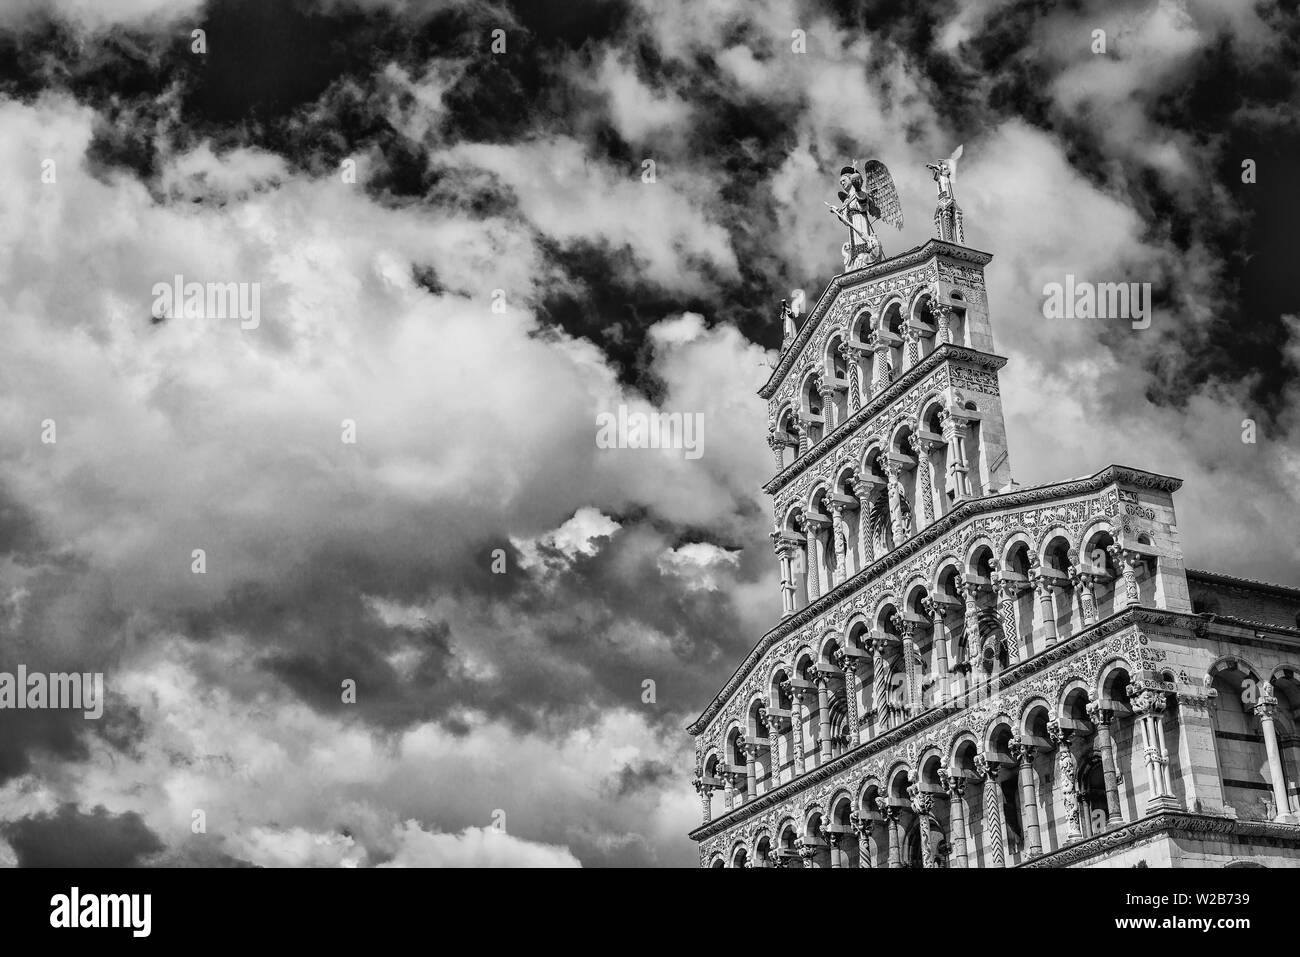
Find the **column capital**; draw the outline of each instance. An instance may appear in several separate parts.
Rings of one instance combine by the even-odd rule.
[[[981,754],[975,757],[974,762],[975,768],[980,777],[992,782],[996,783],[1001,768],[1001,763],[995,760],[991,762],[985,755]]]
[[[1167,704],[1167,698],[1165,692],[1133,683],[1127,686],[1126,690],[1129,696],[1130,706],[1134,713],[1144,716],[1158,716],[1164,712]]]
[[[1020,736],[1013,736],[1011,740],[1010,753],[1022,767],[1031,765],[1037,749],[1034,745],[1025,743]]]
[[[966,779],[963,773],[954,768],[950,768],[939,775],[941,785],[950,797],[955,795],[959,799],[964,795]]]
[[[1110,708],[1105,706],[1098,700],[1090,700],[1085,707],[1086,712],[1090,720],[1095,724],[1099,726],[1109,726],[1113,717],[1113,712]]]

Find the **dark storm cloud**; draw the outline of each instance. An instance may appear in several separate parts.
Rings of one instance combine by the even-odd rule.
[[[66,91],[96,114],[84,163],[103,184],[138,177],[161,207],[227,203],[223,189],[164,188],[173,157],[207,142],[220,157],[249,147],[282,159],[286,177],[332,178],[345,158],[369,162],[362,188],[375,206],[447,221],[508,222],[536,253],[530,307],[557,344],[560,332],[592,342],[620,380],[654,400],[674,395],[650,328],[688,310],[770,349],[780,344],[774,304],[798,286],[815,296],[839,263],[828,247],[821,275],[801,275],[781,243],[793,201],[775,195],[787,163],[803,149],[816,169],[831,171],[881,135],[856,116],[825,132],[807,118],[836,97],[801,81],[758,90],[722,61],[726,46],[747,46],[759,74],[776,73],[785,41],[740,7],[723,11],[717,38],[670,44],[655,30],[673,26],[630,2],[411,5],[214,0],[192,19],[156,32],[137,24],[90,32],[52,14],[0,38],[0,93],[32,104],[43,92]],[[680,732],[776,615],[775,589],[765,610],[749,606],[774,569],[755,499],[719,481],[718,502],[709,518],[669,520],[652,507],[605,492],[600,505],[623,525],[587,554],[539,541],[539,565],[522,570],[519,548],[507,548],[512,574],[492,575],[486,556],[519,533],[521,499],[553,526],[572,516],[583,465],[563,471],[523,472],[522,494],[488,469],[476,476],[486,503],[427,497],[392,525],[361,528],[326,546],[309,534],[263,578],[242,577],[155,610],[119,608],[104,570],[53,549],[24,505],[0,498],[0,552],[26,569],[15,646],[41,660],[109,663],[143,634],[214,649],[232,634],[247,636],[250,666],[322,719],[394,733],[431,721],[460,739],[479,731],[467,709],[524,734],[563,734],[624,708],[685,750]],[[1154,333],[1137,348],[1120,339],[1098,343],[1124,360],[1128,349],[1155,375],[1148,397],[1175,407],[1208,378],[1230,382],[1249,376],[1263,416],[1280,415],[1288,376],[1277,316],[1300,311],[1291,266],[1290,226],[1300,218],[1300,184],[1286,171],[1300,148],[1295,115],[1297,27],[1281,20],[1271,57],[1246,52],[1230,33],[1129,93],[1144,128],[1171,132],[1195,150],[1187,159],[1204,184],[1181,182],[1099,135],[1109,117],[1063,104],[1054,86],[1071,64],[1044,51],[1041,23],[1054,6],[1040,1],[996,4],[953,45],[942,38],[961,5],[891,1],[810,6],[789,12],[793,23],[834,22],[831,54],[870,34],[867,57],[845,72],[878,95],[906,141],[928,147],[933,115],[949,148],[1015,119],[1058,140],[1074,172],[1141,218],[1151,239],[1188,253],[1208,250],[1217,300],[1208,318]],[[680,272],[647,269],[645,248],[595,228],[574,236],[525,211],[544,169],[511,176],[447,154],[465,144],[542,151],[558,137],[577,141],[585,164],[636,180],[642,159],[653,154],[665,184],[694,183],[683,203],[721,229],[735,265],[691,249],[673,250]],[[64,823],[105,860],[240,864],[246,860],[198,841],[165,850],[139,817],[65,807],[9,824],[5,833],[22,863],[56,861]],[[82,763],[95,736],[126,757],[137,754],[150,720],[125,702],[94,727],[60,714],[26,714],[0,732],[0,782],[30,770],[37,755]],[[672,99],[672,121],[638,137],[591,80],[613,50],[625,78]],[[698,588],[661,567],[663,552],[690,540],[741,551],[719,588]],[[651,863],[656,856],[643,839],[612,827],[560,835],[588,863]],[[630,801],[673,791],[672,764],[658,758],[626,762],[600,777],[608,794]],[[484,299],[484,277],[445,265],[433,256],[401,267],[430,299]],[[247,707],[266,687],[233,679],[231,661],[216,654],[188,663],[202,687],[225,690]],[[1172,270],[1151,277],[1160,308],[1175,315],[1191,291]],[[468,447],[494,444],[497,434],[464,418],[453,438]],[[548,448],[557,462],[585,461],[590,434]],[[458,354],[429,354],[428,376],[451,374]],[[468,387],[493,390],[498,370],[485,363]],[[207,30],[208,54],[189,53],[189,26]],[[486,53],[495,27],[508,29],[508,54]],[[1259,185],[1240,184],[1240,161],[1259,162]],[[357,681],[357,705],[340,702],[342,680]],[[272,329],[283,358],[293,353],[285,331]],[[641,703],[645,680],[656,681],[657,702]],[[306,525],[347,508],[307,512]]]
[[[39,814],[0,824],[0,835],[6,839],[16,854],[19,866],[36,867],[116,868],[139,866],[142,858],[163,850],[163,844],[155,833],[147,827],[135,811],[115,815],[100,805],[87,813],[72,804],[63,804],[56,812]]]

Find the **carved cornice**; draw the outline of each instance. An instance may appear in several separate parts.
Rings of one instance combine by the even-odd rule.
[[[791,369],[841,290],[850,289],[896,272],[913,268],[939,256],[981,267],[991,261],[992,254],[932,238],[921,246],[892,258],[868,265],[860,269],[835,276],[821,295],[789,346],[785,348],[769,379],[757,393],[764,399],[770,399]]]
[[[1300,848],[1300,825],[1281,824],[1272,822],[1248,821],[1220,816],[1167,811],[1151,815],[1115,829],[1035,858],[1019,866],[1027,868],[1043,868],[1072,866],[1112,851],[1126,847],[1162,834],[1196,837],[1214,837],[1231,836],[1278,839],[1288,842],[1292,847]]]
[[[763,486],[763,492],[774,495],[794,481],[804,472],[814,467],[832,451],[858,433],[860,427],[887,409],[934,370],[946,362],[959,361],[995,372],[1001,369],[1008,361],[1005,357],[943,342],[921,361],[907,370],[850,417],[841,423],[825,438],[803,455],[799,456]]]
[[[686,730],[693,735],[699,735],[772,646],[784,638],[808,625],[896,566],[957,529],[966,522],[983,514],[1095,493],[1114,484],[1151,488],[1171,492],[1180,488],[1183,480],[1115,465],[1111,465],[1090,477],[1068,482],[1025,489],[964,501],[956,506],[947,514],[887,553],[813,602],[784,618],[758,642],[705,710]],[[1186,616],[1199,621],[1199,616]]]

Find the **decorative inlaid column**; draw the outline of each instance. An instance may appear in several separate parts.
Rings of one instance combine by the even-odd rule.
[[[1025,743],[1017,737],[1012,737],[1011,754],[1016,760],[1018,768],[1018,782],[1021,795],[1022,821],[1024,832],[1026,857],[1031,858],[1041,855],[1043,850],[1038,814],[1037,777],[1033,764],[1036,747]]]
[[[766,706],[761,706],[758,710],[758,717],[765,731],[768,742],[770,773],[769,791],[780,784],[780,768],[782,764],[780,719],[771,715]]]
[[[969,478],[969,470],[966,457],[965,442],[967,424],[965,420],[958,419],[945,409],[940,415],[942,433],[950,452],[949,471],[954,490],[954,497],[957,502],[972,497],[972,488]]]
[[[933,664],[935,675],[935,705],[941,705],[947,701],[950,695],[948,655],[945,619],[947,607],[945,603],[937,601],[928,596],[922,600],[922,606],[932,622],[932,635],[931,642],[933,653]]]
[[[793,748],[794,773],[796,776],[805,773],[805,766],[803,742],[803,715],[802,710],[803,689],[795,689],[788,679],[781,684],[781,688],[791,699],[792,744]]]
[[[849,346],[848,342],[841,342],[837,350],[845,362],[848,373],[849,387],[849,409],[851,414],[860,410],[862,403],[860,383],[861,367],[860,350]]]
[[[920,362],[920,333],[916,329],[905,327],[903,331],[906,359],[906,367],[911,368]]]
[[[1049,740],[1056,746],[1059,771],[1058,774],[1061,781],[1067,831],[1065,839],[1066,844],[1076,842],[1082,838],[1080,814],[1077,792],[1077,765],[1070,746],[1071,733],[1062,730],[1057,719],[1052,717],[1047,724]]]
[[[1092,699],[1086,707],[1088,715],[1096,727],[1096,749],[1101,758],[1107,806],[1108,826],[1114,827],[1124,823],[1121,813],[1113,751],[1111,731],[1112,711],[1101,706],[1100,702]]]
[[[844,673],[845,695],[850,737],[851,741],[850,748],[860,743],[860,721],[858,713],[858,688],[856,671],[857,665],[857,658],[847,654],[841,649],[836,652],[836,663]]]
[[[922,500],[922,513],[926,527],[935,521],[933,485],[933,466],[930,456],[936,447],[933,441],[921,438],[914,432],[910,437],[909,443],[916,454],[918,459],[919,481],[919,493]]]
[[[965,779],[962,773],[950,767],[946,773],[940,775],[940,780],[949,798],[949,842],[951,847],[950,866],[957,868],[968,868],[966,807],[964,799]]]
[[[1094,576],[1090,573],[1083,571],[1080,565],[1080,556],[1077,550],[1071,549],[1068,553],[1069,568],[1068,573],[1079,600],[1082,620],[1085,627],[1094,624],[1098,619],[1094,589]]]
[[[1056,643],[1058,638],[1053,590],[1053,584],[1050,578],[1044,574],[1041,563],[1036,557],[1030,557],[1030,578],[1039,610],[1039,622],[1044,634],[1046,647],[1050,647]]]
[[[1017,597],[1022,587],[1020,582],[1000,578],[994,583],[998,602],[998,615],[1003,637],[1003,646],[1007,652],[1009,662],[1014,663],[1020,660],[1020,644],[1021,640],[1018,621]]]
[[[817,389],[822,401],[823,429],[823,439],[840,423],[836,414],[836,409],[834,401],[834,387],[827,376],[817,379]]]
[[[888,699],[890,691],[889,686],[890,671],[887,656],[887,640],[878,638],[872,641],[874,682],[873,695],[876,714],[876,727],[873,734],[879,735],[891,726],[892,704]]]
[[[903,709],[907,717],[913,717],[919,710],[917,703],[918,694],[917,690],[918,686],[916,668],[915,622],[904,619],[900,614],[895,614],[892,620],[901,637],[901,644],[903,659],[904,683],[904,692]]]
[[[874,839],[872,832],[875,824],[871,819],[862,817],[857,811],[853,811],[849,818],[851,826],[855,829],[858,838],[859,864],[860,868],[874,868],[875,864],[873,852]]]
[[[884,390],[892,380],[893,372],[890,360],[890,350],[888,345],[882,341],[874,330],[867,339],[867,345],[874,354],[874,375],[872,385],[872,392],[873,396]]]
[[[951,328],[950,324],[952,312],[951,307],[939,301],[937,290],[932,294],[929,307],[931,314],[936,319],[936,347],[940,344],[952,342]]]
[[[825,673],[818,671],[813,679],[817,689],[819,717],[819,766],[831,760],[831,735],[829,693],[829,677]]]
[[[1254,709],[1254,713],[1259,719],[1264,737],[1274,798],[1277,805],[1276,822],[1292,824],[1297,823],[1297,816],[1291,811],[1275,725],[1275,714],[1278,703],[1271,683],[1266,682],[1260,685],[1260,698]]]
[[[1140,554],[1116,545],[1106,546],[1121,573],[1124,591],[1122,602],[1123,607],[1130,607],[1140,603],[1140,591],[1137,581],[1136,568],[1144,562]]]
[[[904,497],[900,477],[901,466],[893,462],[885,461],[882,466],[886,476],[887,488],[895,546],[900,545],[910,534],[902,509],[902,502]]]
[[[1001,790],[997,782],[1000,766],[998,762],[991,762],[983,755],[978,755],[974,760],[976,769],[983,782],[984,814],[984,829],[990,866],[997,867],[1005,867],[1005,834],[1001,804]]]
[[[805,578],[807,589],[807,599],[809,603],[814,602],[822,594],[819,582],[818,557],[817,524],[808,519],[807,514],[800,514],[797,520],[797,527],[805,536]]]
[[[870,521],[876,483],[865,478],[856,471],[852,474],[851,485],[853,493],[858,498],[858,544],[862,560],[861,568],[865,568],[875,560],[874,545]]]

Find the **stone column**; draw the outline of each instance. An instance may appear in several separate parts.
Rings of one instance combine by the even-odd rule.
[[[819,766],[831,760],[832,755],[831,746],[831,735],[828,676],[819,671],[814,679],[817,689],[819,716]]]
[[[918,684],[916,670],[915,625],[912,621],[906,620],[896,613],[893,617],[894,625],[900,633],[904,676],[904,696],[903,707],[908,719],[918,713]]]
[[[932,634],[933,664],[935,675],[935,705],[940,706],[946,702],[950,695],[948,658],[945,622],[946,605],[929,597],[922,600],[922,605],[932,622]]]
[[[697,792],[701,800],[701,806],[703,823],[707,824],[711,819],[712,815],[711,810],[711,795],[713,790],[713,786],[705,781],[702,774],[698,774],[693,781],[693,785]]]
[[[860,743],[860,722],[858,712],[858,692],[856,670],[858,658],[848,655],[841,648],[836,655],[836,662],[844,673],[846,708],[849,724],[850,748]]]
[[[793,570],[793,546],[787,541],[782,539],[779,532],[773,532],[771,536],[774,546],[774,552],[778,560],[779,568],[782,603],[782,617],[788,616],[795,611],[795,588]]]
[[[1110,725],[1113,717],[1113,712],[1096,701],[1090,701],[1086,709],[1090,718],[1096,727],[1096,748],[1101,758],[1108,813],[1108,825],[1114,827],[1124,823],[1119,798]]]
[[[888,720],[891,715],[892,705],[888,700],[889,692],[889,664],[886,656],[888,643],[883,639],[874,639],[872,642],[874,679],[873,696],[876,713],[876,721],[875,736],[883,733],[892,723]]]
[[[807,425],[797,416],[791,416],[791,426],[797,438],[797,443],[795,447],[795,457],[796,459],[804,455],[808,450],[810,443],[810,438]]]
[[[834,401],[834,388],[828,378],[824,377],[819,381],[818,391],[822,401],[824,423],[823,428],[823,437],[829,435],[831,431],[840,424]]]
[[[850,814],[850,823],[857,833],[859,854],[859,868],[873,868],[875,864],[874,857],[872,853],[874,840],[872,833],[874,822],[867,818],[864,818],[856,810]]]
[[[872,392],[873,396],[884,390],[892,380],[893,372],[889,357],[890,353],[889,346],[881,340],[873,330],[869,337],[867,343],[875,355],[873,364],[875,373],[872,385]]]
[[[1020,638],[1017,609],[1017,599],[1021,586],[1019,582],[999,578],[996,582],[995,587],[998,603],[998,614],[1003,636],[1003,642],[1010,663],[1019,662]]]
[[[1041,563],[1035,558],[1030,559],[1030,577],[1039,607],[1040,624],[1043,630],[1046,646],[1050,647],[1056,643],[1058,638],[1052,581],[1043,573]]]
[[[817,525],[808,519],[807,514],[800,514],[797,523],[798,528],[805,536],[805,574],[807,589],[807,598],[809,603],[814,602],[822,593],[819,582],[817,530]]]
[[[1035,747],[1013,737],[1011,751],[1018,764],[1018,783],[1021,795],[1021,810],[1024,833],[1026,858],[1040,856],[1043,851],[1038,814],[1037,785],[1037,777],[1033,764]]]
[[[752,742],[744,744],[743,748],[746,758],[746,802],[753,800],[757,795],[757,757],[759,748],[757,744]]]
[[[1082,838],[1080,812],[1077,795],[1077,764],[1070,748],[1071,733],[1061,730],[1058,719],[1054,718],[1048,721],[1048,736],[1057,749],[1057,754],[1059,770],[1058,774],[1062,784],[1063,799],[1067,829],[1065,840],[1067,844],[1075,842]]]
[[[1137,581],[1136,568],[1144,562],[1141,555],[1117,545],[1107,546],[1107,551],[1111,554],[1121,574],[1123,585],[1123,597],[1116,593],[1117,603],[1125,607],[1130,607],[1140,603],[1140,592]]]
[[[906,367],[911,368],[920,362],[920,335],[917,330],[904,327],[903,332],[906,360]]]
[[[1297,815],[1292,812],[1287,792],[1286,781],[1278,743],[1275,722],[1275,714],[1278,703],[1271,684],[1266,682],[1260,686],[1261,692],[1260,698],[1254,709],[1254,713],[1259,719],[1265,743],[1274,798],[1277,805],[1276,823],[1297,824]]]
[[[861,568],[866,568],[875,560],[874,549],[870,523],[872,500],[875,483],[867,480],[855,471],[851,480],[853,493],[858,498],[858,543],[862,561]]]
[[[951,415],[946,409],[940,416],[943,437],[948,445],[950,456],[949,469],[954,489],[954,497],[957,502],[973,497],[965,451],[966,422]]]
[[[966,809],[964,799],[965,779],[961,772],[950,768],[946,774],[941,774],[940,779],[949,798],[949,812],[950,829],[949,842],[951,846],[950,865],[955,868],[968,868]]]
[[[919,483],[919,494],[922,500],[922,514],[926,525],[932,524],[935,519],[935,515],[933,503],[933,466],[930,456],[936,447],[932,441],[922,439],[915,433],[910,436],[910,444],[918,457]]]
[[[830,863],[830,867],[834,869],[842,867],[839,850],[840,836],[838,833],[828,831],[823,823],[822,828],[823,839],[827,842]]]
[[[877,798],[877,804],[885,819],[885,824],[888,834],[888,849],[887,868],[901,868],[901,859],[899,833],[899,808],[889,805],[886,798]]]
[[[1168,769],[1168,756],[1165,748],[1162,717],[1167,704],[1165,692],[1135,683],[1127,687],[1133,712],[1138,718],[1141,728],[1149,789],[1149,795],[1146,807],[1148,813],[1159,810],[1179,808],[1172,795]]]
[[[859,350],[849,346],[848,342],[841,342],[838,348],[838,352],[845,362],[848,371],[849,389],[849,406],[850,414],[857,412],[862,406],[862,401],[860,384],[861,362]]]
[[[938,301],[937,289],[932,294],[930,302],[930,311],[936,322],[936,349],[940,344],[952,342],[951,328],[950,324],[951,318],[951,307],[944,303]]]
[[[1001,804],[1001,790],[997,782],[1000,766],[998,762],[991,762],[982,754],[975,758],[976,769],[983,782],[984,814],[984,828],[991,867],[1005,867],[1005,834]]]
[[[766,706],[761,706],[758,710],[758,718],[764,729],[768,742],[770,772],[769,777],[769,790],[780,785],[780,776],[779,771],[781,764],[780,743],[780,731],[778,719],[770,714]]]
[[[788,680],[782,683],[782,689],[791,697],[792,744],[793,748],[793,771],[795,776],[802,775],[805,771],[804,751],[802,736],[803,728],[802,699],[803,693],[802,689],[794,689],[792,683]]]
[[[1094,576],[1082,570],[1080,566],[1080,557],[1077,550],[1071,549],[1068,553],[1069,566],[1068,573],[1075,591],[1079,598],[1082,620],[1085,627],[1094,624],[1098,619],[1094,591]]]

